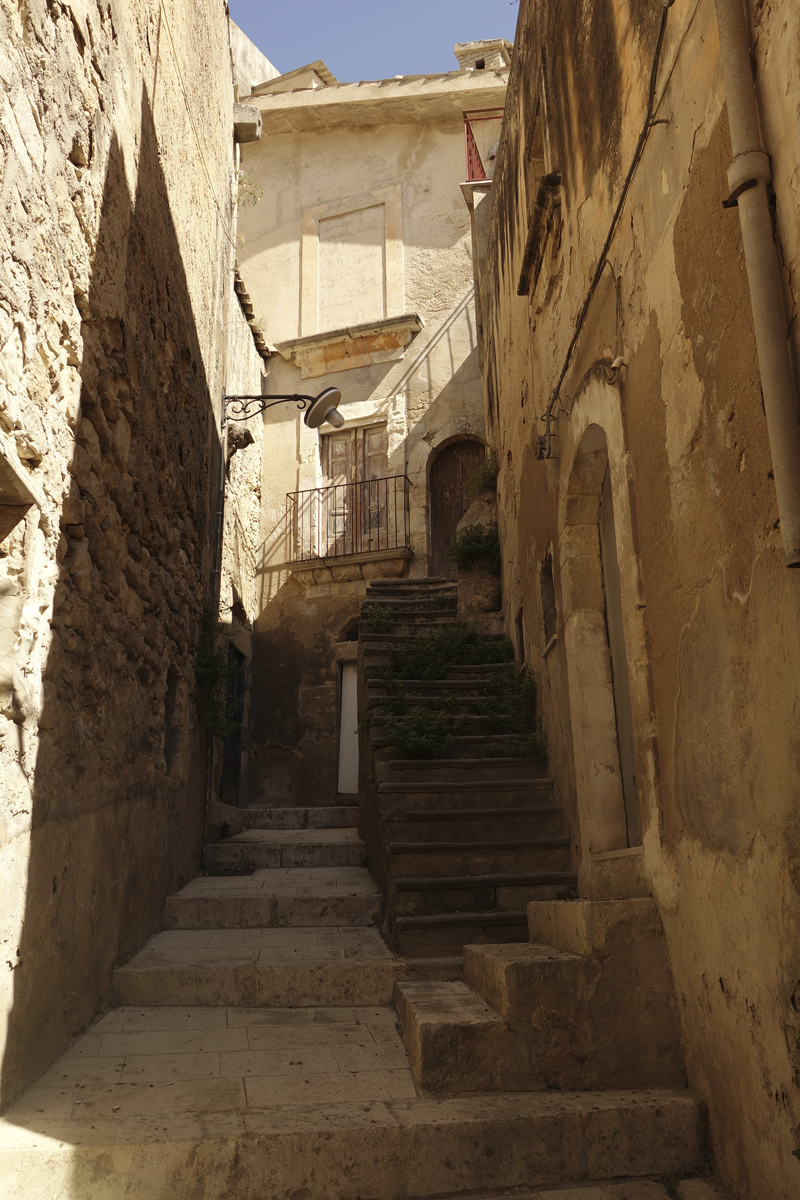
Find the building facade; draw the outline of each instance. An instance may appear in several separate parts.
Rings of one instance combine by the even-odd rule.
[[[497,40],[456,46],[459,69],[443,76],[415,76],[375,82],[340,84],[321,61],[257,85],[246,103],[259,107],[264,137],[243,148],[243,170],[260,201],[241,212],[241,272],[271,352],[265,391],[316,395],[329,386],[340,390],[342,427],[311,430],[288,404],[275,407],[264,416],[261,537],[257,567],[260,613],[256,633],[256,675],[263,689],[255,703],[251,771],[247,795],[275,801],[305,789],[332,799],[341,789],[339,757],[355,753],[355,731],[348,750],[341,745],[342,679],[354,671],[357,618],[369,578],[448,573],[446,550],[464,510],[470,474],[485,455],[482,389],[477,354],[470,223],[460,189],[467,175],[466,140],[491,174],[499,136],[510,55],[509,44]],[[465,111],[475,118],[465,139]]]
[[[797,681],[800,653],[796,532],[798,328],[798,15],[793,5],[700,0],[645,5],[624,0],[583,0],[569,5],[523,0],[496,174],[473,210],[488,439],[499,457],[498,496],[505,624],[536,680],[551,767],[569,821],[582,898],[656,897],[663,920],[681,1015],[690,1083],[708,1104],[713,1150],[723,1179],[737,1197],[790,1198],[800,1187],[798,880]]]

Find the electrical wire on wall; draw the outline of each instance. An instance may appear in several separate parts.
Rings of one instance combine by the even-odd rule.
[[[552,424],[562,385],[568,371],[594,295],[608,261],[608,254],[619,224],[625,203],[652,127],[662,122],[655,119],[655,102],[657,78],[669,10],[675,0],[663,0],[658,33],[651,69],[647,103],[644,120],[631,163],[588,291],[579,313],[564,363],[544,415],[540,418],[545,424],[543,458],[550,458],[552,454]],[[619,287],[612,267],[612,275],[617,286],[619,306]]]

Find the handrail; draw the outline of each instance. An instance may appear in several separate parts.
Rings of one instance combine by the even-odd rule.
[[[405,475],[395,475],[340,484],[333,484],[286,493],[288,530],[290,539],[290,561],[296,562],[314,559],[344,557],[372,552],[407,548],[409,544],[409,478]]]

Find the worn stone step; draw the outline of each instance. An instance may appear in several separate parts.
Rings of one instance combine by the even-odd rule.
[[[549,802],[552,796],[553,780],[547,777],[512,778],[498,777],[493,780],[480,777],[469,780],[457,779],[444,780],[440,772],[431,771],[427,779],[418,779],[397,774],[378,783],[378,802],[382,813],[387,814],[401,809],[405,811],[435,812],[451,805],[454,810],[489,810],[505,808],[523,801],[533,805]]]
[[[400,596],[391,595],[366,598],[362,603],[362,614],[367,615],[376,609],[389,609],[393,617],[414,617],[418,615],[443,614],[451,618],[457,611],[457,591],[454,587],[451,591],[440,590],[435,595],[419,596],[417,594]],[[443,599],[447,599],[447,603],[442,603]]]
[[[278,830],[252,829],[220,842],[207,845],[205,856],[206,869],[218,868],[250,872],[259,868],[331,866],[362,866],[366,864],[366,849],[356,829]]]
[[[427,1091],[442,1092],[530,1091],[540,1089],[531,1066],[528,1043],[521,1034],[510,1029],[502,1017],[489,1006],[483,998],[462,981],[442,982],[398,983],[395,999],[413,1076],[419,1086]]]
[[[474,789],[481,781],[490,782],[495,786],[514,781],[528,781],[540,787],[552,787],[553,779],[547,776],[547,760],[542,758],[500,757],[475,755],[458,759],[390,759],[383,766],[386,774],[381,776],[381,781],[401,783],[411,782],[416,786],[425,781],[449,787],[456,785],[468,784]]]
[[[399,954],[422,959],[462,954],[467,944],[518,944],[524,928],[520,912],[491,910],[478,910],[458,913],[446,912],[442,913],[395,917],[391,934],[393,944]]]
[[[485,696],[487,689],[486,675],[476,673],[456,679],[424,680],[401,680],[397,681],[402,687],[403,695],[409,700],[420,700],[446,694],[466,701]],[[374,707],[389,693],[388,685],[381,678],[367,677],[367,694],[370,707]]]
[[[477,834],[473,838],[461,841],[441,840],[425,841],[421,840],[399,841],[388,841],[385,847],[388,853],[396,855],[409,854],[439,854],[444,852],[456,854],[469,853],[482,853],[491,854],[497,851],[513,851],[530,849],[541,850],[561,849],[570,846],[570,837],[538,837],[528,838],[518,837],[503,839],[482,839]]]
[[[553,900],[566,889],[575,887],[577,880],[575,874],[560,872],[540,872],[524,875],[499,874],[479,876],[397,878],[390,880],[390,896],[391,910],[396,918],[411,916],[433,916],[437,914],[471,914],[483,912],[518,913],[524,911],[531,900]]]
[[[584,957],[545,945],[520,942],[520,944],[495,947],[466,945],[464,960],[464,980],[515,1028],[529,1029],[533,1021],[534,996],[546,995],[554,1005],[560,1004],[565,1020],[573,1005],[572,996],[582,988],[584,976]]]
[[[372,580],[368,583],[367,592],[368,596],[371,592],[384,592],[410,590],[417,588],[423,589],[432,588],[436,585],[444,585],[449,588],[456,588],[456,584],[451,578],[439,576],[416,576],[398,579]]]
[[[517,1191],[498,1191],[471,1193],[468,1200],[666,1200],[668,1193],[661,1178],[633,1179],[628,1178],[564,1186],[553,1188],[547,1186],[543,1189]],[[679,1185],[681,1200],[728,1200],[728,1194],[723,1192],[718,1184],[707,1177],[701,1180],[693,1172],[691,1177],[681,1177]],[[463,1200],[462,1196],[450,1195],[440,1200]]]
[[[369,928],[267,928],[214,931],[169,931],[156,935],[136,957],[113,973],[114,1002],[121,1005],[145,1005],[289,1007],[365,1005],[389,1005],[396,979],[449,979],[461,977],[461,957],[416,962],[394,956],[376,930]]]
[[[526,1034],[531,1044],[537,1075],[550,1087],[560,1088],[620,1086],[645,1087],[680,1086],[685,1080],[679,1036],[660,978],[644,979],[625,962],[599,964],[583,956],[544,945],[525,943],[514,946],[464,945],[464,979],[516,1029]]]
[[[224,929],[292,926],[366,926],[376,924],[380,919],[381,893],[365,867],[312,868],[285,868],[258,870],[249,876],[199,876],[166,901],[164,922],[167,929]]]
[[[487,883],[476,882],[468,877],[462,879],[460,887],[440,887],[438,880],[392,880],[390,886],[391,909],[395,917],[449,913],[502,912],[523,912],[530,901],[555,899],[564,887],[560,874],[557,882],[520,884],[512,881],[517,877],[484,877],[495,882]],[[531,879],[549,877],[544,873]],[[415,885],[422,882],[424,886],[408,886]]]
[[[687,1092],[620,1092],[554,1095],[540,1093],[385,1100],[309,1100],[282,1111],[278,1089],[213,1078],[130,1090],[121,1085],[84,1088],[80,1106],[74,1097],[42,1098],[42,1089],[31,1089],[8,1114],[0,1129],[0,1166],[6,1200],[109,1200],[120,1193],[113,1181],[124,1181],[126,1200],[191,1200],[201,1194],[208,1200],[283,1200],[290,1194],[310,1200],[406,1200],[493,1189],[519,1189],[622,1176],[646,1176],[699,1169],[704,1151],[702,1106]],[[83,1119],[86,1101],[93,1107],[92,1123]]]
[[[358,824],[358,804],[326,807],[256,807],[248,809],[248,828],[253,829],[314,829],[337,828],[356,828]]]
[[[512,874],[546,872],[568,872],[572,865],[570,845],[568,839],[559,844],[542,843],[507,845],[502,843],[448,848],[439,846],[434,849],[414,849],[412,845],[398,853],[389,853],[387,867],[392,879],[426,875],[430,878],[494,874]]]
[[[539,838],[564,836],[566,823],[562,811],[553,805],[537,809],[533,807],[508,810],[499,807],[494,813],[491,809],[480,809],[473,814],[466,810],[455,810],[450,813],[432,812],[392,812],[383,815],[387,841],[435,843],[444,840],[463,843],[473,841],[486,842],[504,837],[526,840]]]

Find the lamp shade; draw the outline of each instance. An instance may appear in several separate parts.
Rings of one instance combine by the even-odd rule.
[[[310,428],[315,429],[327,422],[335,428],[340,428],[344,423],[344,419],[336,407],[341,400],[341,394],[339,389],[332,387],[324,390],[311,404],[304,416],[304,423]]]

